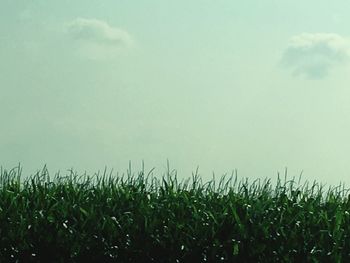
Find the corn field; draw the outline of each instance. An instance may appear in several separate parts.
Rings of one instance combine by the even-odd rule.
[[[139,172],[113,175],[105,171],[91,176],[78,174],[72,170],[63,176],[58,173],[51,177],[46,167],[31,176],[23,177],[20,166],[10,170],[1,169],[0,182],[0,262],[237,262],[241,263],[248,262],[350,262],[350,202],[348,190],[341,186],[327,188],[317,183],[301,183],[294,179],[278,178],[277,183],[273,184],[267,179],[250,182],[246,179],[240,181],[236,175],[224,176],[219,180],[203,182],[197,171],[187,180],[178,180],[176,172],[170,171],[159,177],[154,176],[152,170],[147,173],[143,169]]]

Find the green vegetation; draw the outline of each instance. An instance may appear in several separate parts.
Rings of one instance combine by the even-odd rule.
[[[338,187],[325,191],[321,184],[301,184],[293,180],[278,180],[274,187],[269,180],[249,182],[237,180],[237,176],[222,177],[220,181],[202,182],[200,176],[196,173],[188,180],[178,181],[176,173],[170,171],[160,179],[154,177],[152,171],[132,174],[130,170],[123,176],[112,176],[106,171],[96,176],[78,175],[72,170],[65,177],[57,174],[51,179],[46,167],[33,176],[25,178],[21,178],[21,167],[8,171],[1,169],[0,184],[0,262],[241,262],[350,262],[350,201],[347,189]]]

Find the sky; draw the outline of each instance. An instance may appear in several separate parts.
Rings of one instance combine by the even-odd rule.
[[[20,163],[28,174],[33,173],[46,164],[51,171],[73,169],[90,173],[107,167],[122,172],[127,169],[130,160],[135,171],[140,170],[143,161],[147,170],[154,167],[156,175],[165,172],[168,159],[172,169],[177,169],[179,177],[186,178],[198,167],[202,178],[207,179],[237,170],[238,176],[252,178],[274,178],[286,169],[291,177],[303,173],[302,179],[336,185],[341,182],[350,185],[350,118],[350,17],[347,12],[350,8],[350,2],[346,0],[323,1],[269,0],[260,1],[244,0],[200,0],[186,1],[140,0],[136,1],[122,0],[61,1],[45,0],[2,0],[0,6],[0,166],[10,169]]]

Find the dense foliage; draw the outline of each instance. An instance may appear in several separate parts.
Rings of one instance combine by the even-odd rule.
[[[324,191],[322,186],[316,183],[300,185],[293,180],[279,180],[273,187],[269,180],[251,182],[237,180],[236,176],[203,183],[196,172],[189,180],[178,182],[175,172],[169,172],[160,179],[154,177],[152,171],[147,174],[143,171],[133,175],[130,171],[122,176],[112,176],[106,172],[90,177],[86,175],[78,176],[73,170],[66,176],[56,175],[51,179],[46,168],[31,177],[21,178],[21,167],[9,171],[1,170],[0,183],[0,262],[241,262],[350,262],[350,200],[347,192],[344,188],[338,187]]]

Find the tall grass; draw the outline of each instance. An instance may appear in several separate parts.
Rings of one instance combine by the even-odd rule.
[[[158,180],[151,171],[147,173],[143,170],[133,175],[130,168],[126,174],[114,176],[105,170],[95,176],[79,175],[72,170],[65,177],[58,173],[51,177],[46,167],[33,176],[21,178],[21,166],[8,171],[1,168],[0,181],[0,262],[241,262],[350,262],[350,202],[348,190],[340,186],[326,189],[316,182],[301,184],[295,180],[279,179],[274,185],[268,180],[257,180],[253,182],[238,179],[236,175],[222,178],[218,181],[203,182],[197,171],[190,179],[178,181],[176,172],[170,171]]]

